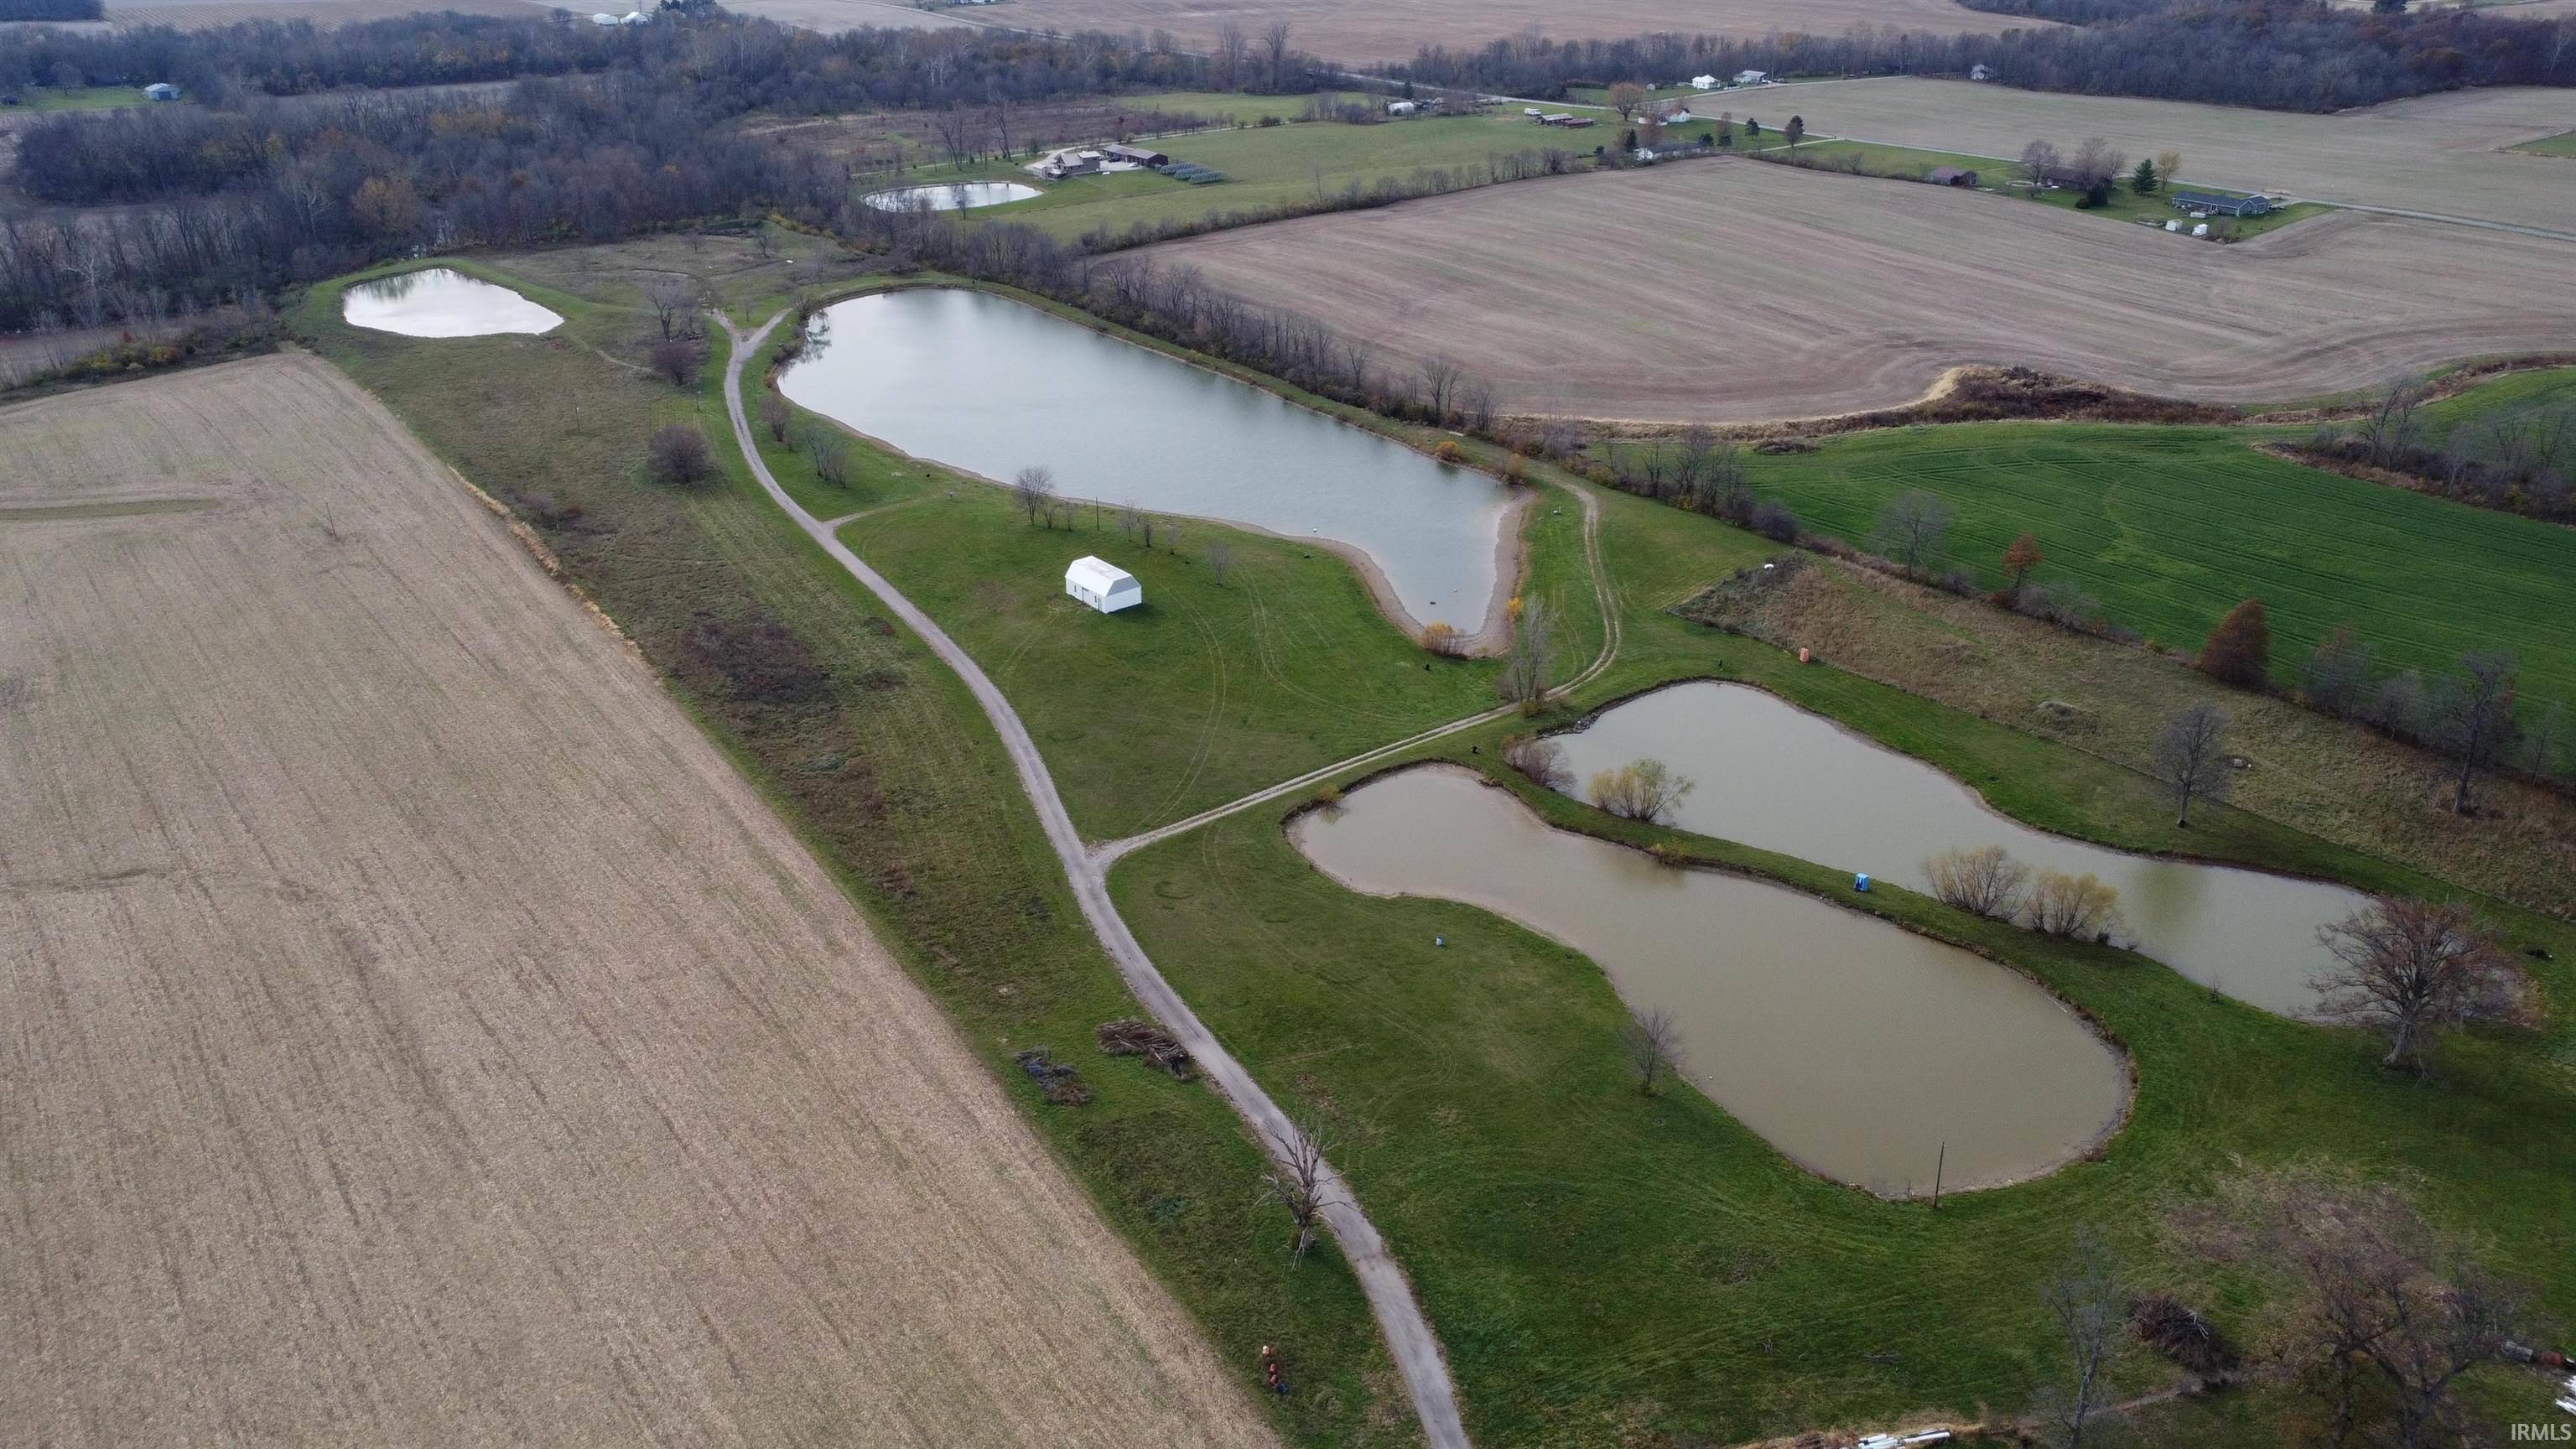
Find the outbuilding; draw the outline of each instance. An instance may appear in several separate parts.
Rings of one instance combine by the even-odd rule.
[[[1409,100],[1397,100],[1386,103],[1385,110],[1389,116],[1409,116],[1414,114],[1420,109],[1416,102]]]
[[[1758,86],[1770,84],[1768,73],[1764,71],[1748,69],[1739,72],[1734,79],[1734,84],[1739,87]]]
[[[1944,166],[1933,169],[1926,178],[1931,184],[1956,187],[1976,188],[1979,183],[1978,172],[1950,166]]]
[[[2267,215],[2274,208],[2265,196],[2234,197],[2191,191],[2175,191],[2169,194],[2169,204],[2176,209],[2198,214],[2224,215],[2234,217]]]
[[[1150,168],[1159,168],[1170,164],[1170,156],[1154,149],[1121,144],[1110,144],[1098,148],[1108,160]]]
[[[1981,62],[1972,66],[1969,72],[1969,79],[1973,82],[1983,83],[1991,80],[1993,73],[1989,67]]]
[[[1716,89],[1720,83],[1717,77],[1712,74],[1703,74],[1691,78],[1689,84],[1695,91],[1708,91]]]
[[[163,82],[144,86],[143,92],[147,100],[158,102],[176,101],[180,92],[174,84]]]
[[[1065,593],[1101,613],[1112,613],[1142,603],[1142,585],[1130,574],[1095,556],[1086,555],[1069,564],[1065,577]]]

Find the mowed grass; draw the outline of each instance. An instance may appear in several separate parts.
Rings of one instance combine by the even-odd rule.
[[[2534,140],[2508,149],[2519,152],[2547,157],[2576,158],[2576,130]]]
[[[1292,1267],[1283,1216],[1253,1196],[1265,1159],[1215,1095],[1095,1050],[1093,1028],[1138,1009],[1084,923],[1005,754],[962,684],[784,518],[751,481],[726,431],[717,383],[724,347],[716,338],[704,387],[678,391],[636,366],[658,331],[650,314],[592,300],[629,296],[634,283],[594,256],[583,258],[584,296],[535,285],[508,261],[443,261],[531,295],[567,318],[552,336],[424,341],[353,329],[339,322],[338,283],[315,287],[293,319],[318,350],[382,398],[447,462],[529,520],[579,586],[608,612],[857,900],[1106,1215],[1249,1385],[1259,1344],[1281,1343],[1296,1374],[1297,1394],[1272,1404],[1280,1431],[1295,1443],[1400,1443],[1410,1421],[1358,1287],[1332,1252]],[[721,478],[701,490],[670,489],[642,476],[644,438],[663,423],[697,423],[718,443]],[[1096,1098],[1081,1108],[1046,1107],[1012,1057],[1039,1047],[1078,1068]],[[734,289],[729,301],[760,313],[787,301]],[[708,257],[709,276],[740,273],[748,257]],[[891,489],[909,481],[880,456],[870,475]],[[755,649],[764,667],[729,667]],[[782,669],[790,690],[764,687]]]
[[[1585,165],[1602,128],[1576,133],[1539,127],[1514,110],[1470,116],[1421,116],[1361,126],[1321,120],[1166,137],[1149,143],[1174,159],[1216,169],[1228,180],[1198,187],[1153,173],[1116,173],[1049,183],[1044,198],[974,212],[974,216],[1019,219],[1067,240],[1101,228],[1117,234],[1138,223],[1156,224],[1305,203],[1340,193],[1354,183],[1366,188],[1386,178],[1410,184],[1418,171],[1483,167],[1496,155],[1556,149],[1582,156]]]
[[[0,111],[26,111],[43,112],[140,106],[148,103],[141,87],[121,85],[61,88],[29,88],[18,92],[20,98],[16,104],[0,106]]]
[[[1084,508],[1070,530],[1030,526],[1000,488],[970,482],[913,504],[868,514],[842,528],[841,536],[961,642],[1011,698],[1040,746],[1078,827],[1104,840],[1135,834],[1495,703],[1493,663],[1433,659],[1384,619],[1350,566],[1333,553],[1192,521],[1172,545],[1167,524],[1149,554],[1139,539]],[[1065,563],[1090,551],[1110,555],[1144,584],[1144,604],[1102,616],[1062,593]],[[1208,556],[1214,546],[1233,555],[1221,583]]]
[[[2475,385],[2454,396],[2429,405],[2425,410],[2430,446],[2440,448],[2457,441],[2477,453],[2490,452],[2491,434],[2495,428],[2527,429],[2562,412],[2576,417],[2576,368],[2562,367],[2513,372]],[[2576,464],[2576,427],[2569,427],[2566,446],[2571,450],[2562,466]]]
[[[2164,1214],[2240,1167],[2322,1160],[2418,1182],[2438,1219],[2483,1234],[2496,1265],[2541,1283],[2548,1312],[2576,1307],[2576,1167],[2567,1140],[2535,1126],[2576,1108],[2561,1067],[2569,1036],[2466,1038],[2448,1049],[2436,1089],[2383,1074],[2362,1038],[2282,1020],[2206,992],[2138,956],[2045,942],[1884,887],[1859,901],[1839,872],[1705,838],[1628,825],[1502,776],[1524,803],[1555,822],[1765,875],[1991,953],[2090,1010],[2134,1058],[2140,1081],[2132,1119],[2101,1156],[2027,1185],[1925,1203],[1887,1204],[1805,1174],[1695,1091],[1641,1100],[1623,1069],[1623,1004],[1590,961],[1472,907],[1348,892],[1304,862],[1269,806],[1141,852],[1112,877],[1123,912],[1178,986],[1284,1102],[1325,1122],[1344,1168],[1403,1258],[1450,1355],[1479,1441],[1531,1445],[1740,1440],[1825,1425],[1865,1427],[2016,1412],[2058,1371],[2039,1291],[2080,1225],[2100,1228],[2118,1244],[2132,1290],[2179,1290],[2242,1333],[2261,1304],[2254,1288],[2170,1256],[2156,1234]],[[2099,758],[1661,614],[1665,604],[1771,550],[1761,539],[1631,498],[1604,498],[1604,552],[1626,616],[1623,663],[1558,717],[1667,678],[1710,674],[1754,681],[1972,781],[2002,808],[2049,827],[2133,847],[2167,844],[2153,784]],[[2434,889],[2422,878],[2232,810],[2198,821],[2201,850],[2341,876],[2380,889]],[[2214,1406],[2163,1409],[2176,1443],[2274,1444],[2294,1432],[2295,1403],[2257,1388]],[[2513,943],[2546,945],[2560,961],[2540,968],[2564,1001],[2568,930],[2498,907]],[[2494,1374],[2474,1389],[2513,1418],[2543,1409],[2540,1381]],[[1501,725],[1420,752],[1492,772]],[[2171,1381],[2159,1360],[2131,1352],[2115,1373],[2123,1396]]]
[[[1986,584],[2001,583],[1999,556],[2020,532],[2031,532],[2048,559],[2033,578],[2096,596],[2110,619],[2171,646],[2192,651],[2241,599],[2263,597],[2271,620],[2275,678],[2292,682],[2300,660],[2341,621],[2351,620],[2388,666],[2443,671],[2470,649],[2509,649],[2521,660],[2524,701],[2576,700],[2576,574],[2565,529],[2308,469],[2255,452],[2247,433],[2228,429],[2001,423],[1894,429],[1829,440],[1811,453],[1750,458],[1756,491],[1789,504],[1805,528],[1867,546],[1886,502],[1914,488],[1935,493],[1954,510],[1946,545],[1930,564],[1967,566]]]

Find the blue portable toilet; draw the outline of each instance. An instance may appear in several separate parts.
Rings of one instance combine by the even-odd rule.
[[[1866,893],[1871,887],[1871,878],[1866,872],[1855,875],[1853,888],[1857,892]]]

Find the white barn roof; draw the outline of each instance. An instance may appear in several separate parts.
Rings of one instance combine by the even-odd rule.
[[[1142,585],[1130,574],[1095,556],[1083,556],[1069,564],[1065,577],[1065,592],[1100,612],[1112,612],[1142,602]]]

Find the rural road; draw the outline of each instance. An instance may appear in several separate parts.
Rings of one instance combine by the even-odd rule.
[[[1299,1135],[1296,1125],[1216,1038],[1156,968],[1117,911],[1108,890],[1105,865],[1083,843],[1026,728],[1005,696],[969,655],[887,580],[842,544],[830,527],[804,510],[776,481],[759,453],[744,405],[740,380],[746,363],[788,313],[781,311],[748,336],[723,315],[715,314],[733,342],[723,384],[734,438],[752,473],[771,498],[815,543],[867,588],[966,682],[1000,737],[1067,875],[1084,916],[1140,1003],[1187,1049],[1264,1146],[1284,1163]],[[1323,1166],[1324,1218],[1364,1290],[1431,1449],[1469,1449],[1448,1367],[1404,1275],[1336,1168]]]

